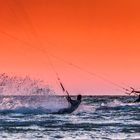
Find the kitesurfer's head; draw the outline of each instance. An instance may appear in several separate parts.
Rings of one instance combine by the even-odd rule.
[[[80,94],[77,96],[77,100],[81,100],[82,96]]]

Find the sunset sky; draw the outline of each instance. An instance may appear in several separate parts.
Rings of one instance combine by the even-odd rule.
[[[56,76],[54,70],[55,69],[58,73],[65,86],[71,94],[91,94],[95,95],[110,94],[114,95],[116,94],[120,94],[124,95],[124,91],[120,88],[95,76],[90,75],[87,73],[69,65],[59,60],[62,59],[79,66],[88,71],[90,71],[124,87],[132,86],[140,91],[140,0],[0,0],[0,73],[5,72],[10,74],[21,75],[21,76],[28,75],[34,78],[38,78],[43,80],[50,85],[51,88],[54,89],[57,94],[63,94],[56,80]],[[54,68],[52,68],[48,59],[48,54],[50,59]],[[52,56],[56,56],[61,59],[58,59]]]

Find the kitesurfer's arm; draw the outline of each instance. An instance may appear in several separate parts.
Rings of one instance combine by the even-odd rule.
[[[71,98],[68,94],[68,96],[66,96],[67,101],[70,102],[71,102]]]
[[[72,101],[71,97],[69,95],[68,91],[66,90],[67,95],[66,98],[69,103],[73,102]]]
[[[140,93],[140,91],[133,91],[136,93]]]
[[[67,96],[66,98],[69,104],[70,103],[72,106],[75,105],[75,100],[72,100],[70,96]]]

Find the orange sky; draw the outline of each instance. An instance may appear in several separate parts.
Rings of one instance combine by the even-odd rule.
[[[140,4],[140,0],[0,0],[0,72],[4,72],[19,75],[27,75],[45,80],[45,82],[50,84],[51,87],[55,90],[57,94],[62,94],[56,82],[56,77],[47,59],[47,53],[41,51],[45,50],[54,55],[69,61],[97,74],[102,75],[106,78],[116,83],[124,85],[124,83],[133,86],[138,89],[140,89],[140,75],[139,77],[140,69]],[[124,94],[123,91],[118,91],[119,88],[101,80],[96,77],[92,77],[86,73],[79,70],[51,57],[53,63],[55,68],[59,74],[67,89],[73,94],[81,93],[84,94]]]

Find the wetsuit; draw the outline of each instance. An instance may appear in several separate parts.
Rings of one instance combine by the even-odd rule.
[[[81,102],[81,100],[73,100],[68,96],[67,98],[66,96],[68,103],[69,101],[69,106],[70,107],[61,109],[56,113],[61,114],[71,113],[77,109]]]

